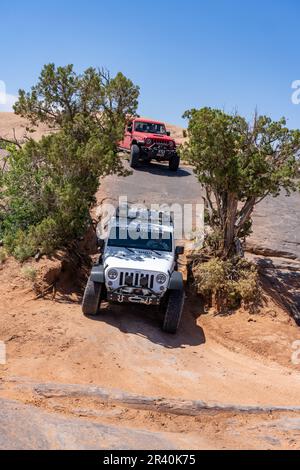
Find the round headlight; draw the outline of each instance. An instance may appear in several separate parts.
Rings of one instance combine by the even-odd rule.
[[[169,148],[173,149],[175,145],[173,141],[170,141],[169,144]]]
[[[148,144],[148,146],[152,145],[152,139],[151,138],[147,138],[145,142],[147,146]]]
[[[111,280],[113,280],[113,281],[117,279],[119,275],[118,271],[114,269],[110,269],[112,270],[109,270],[108,274],[108,278]]]
[[[158,274],[156,278],[156,282],[161,285],[165,284],[167,281],[167,276],[164,274]]]

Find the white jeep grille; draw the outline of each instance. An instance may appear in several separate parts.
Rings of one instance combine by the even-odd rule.
[[[139,288],[146,288],[153,289],[154,285],[154,274],[147,273],[135,272],[122,271],[120,272],[119,281],[119,285],[120,287],[125,286],[127,286]]]

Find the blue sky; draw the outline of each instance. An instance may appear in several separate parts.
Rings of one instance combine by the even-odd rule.
[[[182,124],[181,116],[186,109],[205,106],[219,107],[229,112],[236,110],[250,118],[255,108],[275,119],[286,115],[290,127],[300,127],[300,105],[291,104],[292,82],[300,78],[300,2],[296,0],[254,0],[250,1],[232,0],[159,0],[108,0],[43,0],[2,0],[0,6],[1,23],[0,34],[0,80],[5,81],[8,94],[15,96],[19,88],[29,89],[36,81],[43,64],[51,62],[61,65],[72,63],[79,72],[90,66],[104,66],[114,73],[121,71],[141,87],[140,114],[178,124]]]

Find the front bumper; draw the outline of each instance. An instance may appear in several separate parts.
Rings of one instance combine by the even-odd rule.
[[[168,161],[178,154],[176,149],[172,149],[172,150],[163,146],[153,146],[149,147],[143,146],[141,147],[142,153],[142,158],[149,159],[155,159],[159,161]]]
[[[118,292],[108,292],[107,295],[107,300],[111,302],[124,303],[132,303],[146,305],[159,305],[160,303],[161,298],[158,296],[152,295],[142,296],[144,295],[139,295],[132,293],[130,294]]]

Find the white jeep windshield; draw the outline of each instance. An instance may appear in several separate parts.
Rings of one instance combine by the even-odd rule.
[[[138,121],[138,122],[135,123],[135,131],[144,133],[148,133],[166,135],[167,132],[164,124]]]
[[[133,249],[150,250],[166,252],[172,252],[172,237],[171,233],[167,232],[154,233],[150,231],[151,232],[145,233],[141,233],[137,239],[133,239],[128,228],[122,228],[116,227],[112,229],[108,241],[108,247],[123,247],[129,249]]]

